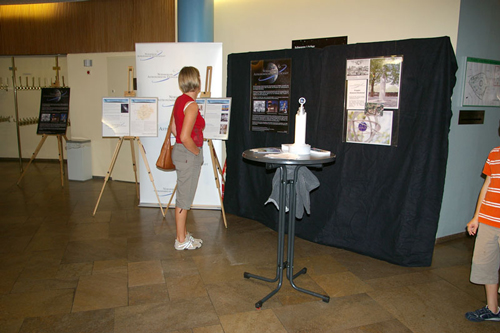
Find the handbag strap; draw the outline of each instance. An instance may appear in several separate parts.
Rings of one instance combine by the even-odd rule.
[[[174,118],[174,111],[172,110],[171,116],[167,132],[166,137],[169,138],[170,138],[171,134],[171,128],[172,122]]]

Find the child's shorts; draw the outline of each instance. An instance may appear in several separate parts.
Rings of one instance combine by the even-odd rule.
[[[203,149],[200,148],[200,155],[195,155],[188,150],[183,144],[175,143],[172,154],[172,160],[176,168],[177,178],[176,203],[176,207],[188,210],[190,209],[194,199],[201,169],[203,162]]]
[[[479,222],[479,226],[476,238],[473,257],[472,261],[470,281],[477,284],[498,284],[498,273],[500,265],[500,246],[499,242],[500,232],[500,228],[493,227]]]

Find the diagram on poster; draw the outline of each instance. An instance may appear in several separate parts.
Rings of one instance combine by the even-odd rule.
[[[102,104],[102,137],[112,137],[135,136],[146,137],[150,136],[155,137],[158,135],[157,131],[158,125],[158,98],[112,98],[104,97]]]
[[[228,139],[231,104],[231,97],[226,98],[217,98],[197,99],[197,103],[199,107],[201,115],[205,118],[206,126],[203,132],[206,139],[224,140]]]
[[[472,58],[466,58],[466,68],[463,99],[463,106],[500,106],[500,61]]]
[[[347,59],[346,75],[345,125],[345,142],[384,145],[392,145],[396,143],[393,130],[399,109],[400,85],[403,57],[398,56],[363,59]]]

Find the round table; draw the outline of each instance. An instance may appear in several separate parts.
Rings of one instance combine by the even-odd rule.
[[[296,198],[295,184],[300,167],[322,168],[326,164],[334,162],[336,157],[333,153],[321,155],[304,155],[282,154],[280,148],[258,148],[247,150],[243,152],[242,157],[247,160],[258,162],[265,163],[267,169],[280,169],[281,178],[280,178],[279,201],[278,230],[277,265],[276,276],[273,278],[268,278],[245,272],[243,278],[253,278],[268,282],[274,282],[279,281],[277,287],[267,295],[255,304],[255,308],[261,308],[262,304],[279,291],[282,285],[283,279],[283,270],[286,269],[287,277],[292,287],[297,290],[313,296],[321,298],[325,302],[329,302],[330,296],[323,295],[301,288],[295,285],[294,280],[298,276],[307,272],[307,268],[304,268],[294,275],[293,272],[294,250]],[[286,212],[284,208],[286,205],[286,197],[287,185],[289,192],[289,206],[287,262],[284,261],[285,228]],[[292,178],[288,179],[287,173],[290,168],[294,168]]]

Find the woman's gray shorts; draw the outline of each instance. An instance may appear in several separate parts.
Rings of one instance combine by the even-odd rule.
[[[176,207],[188,210],[190,209],[193,202],[198,182],[202,164],[203,164],[203,148],[200,148],[200,155],[195,155],[185,148],[183,144],[176,143],[173,148],[172,157],[173,162],[176,168],[177,178],[176,203]]]

